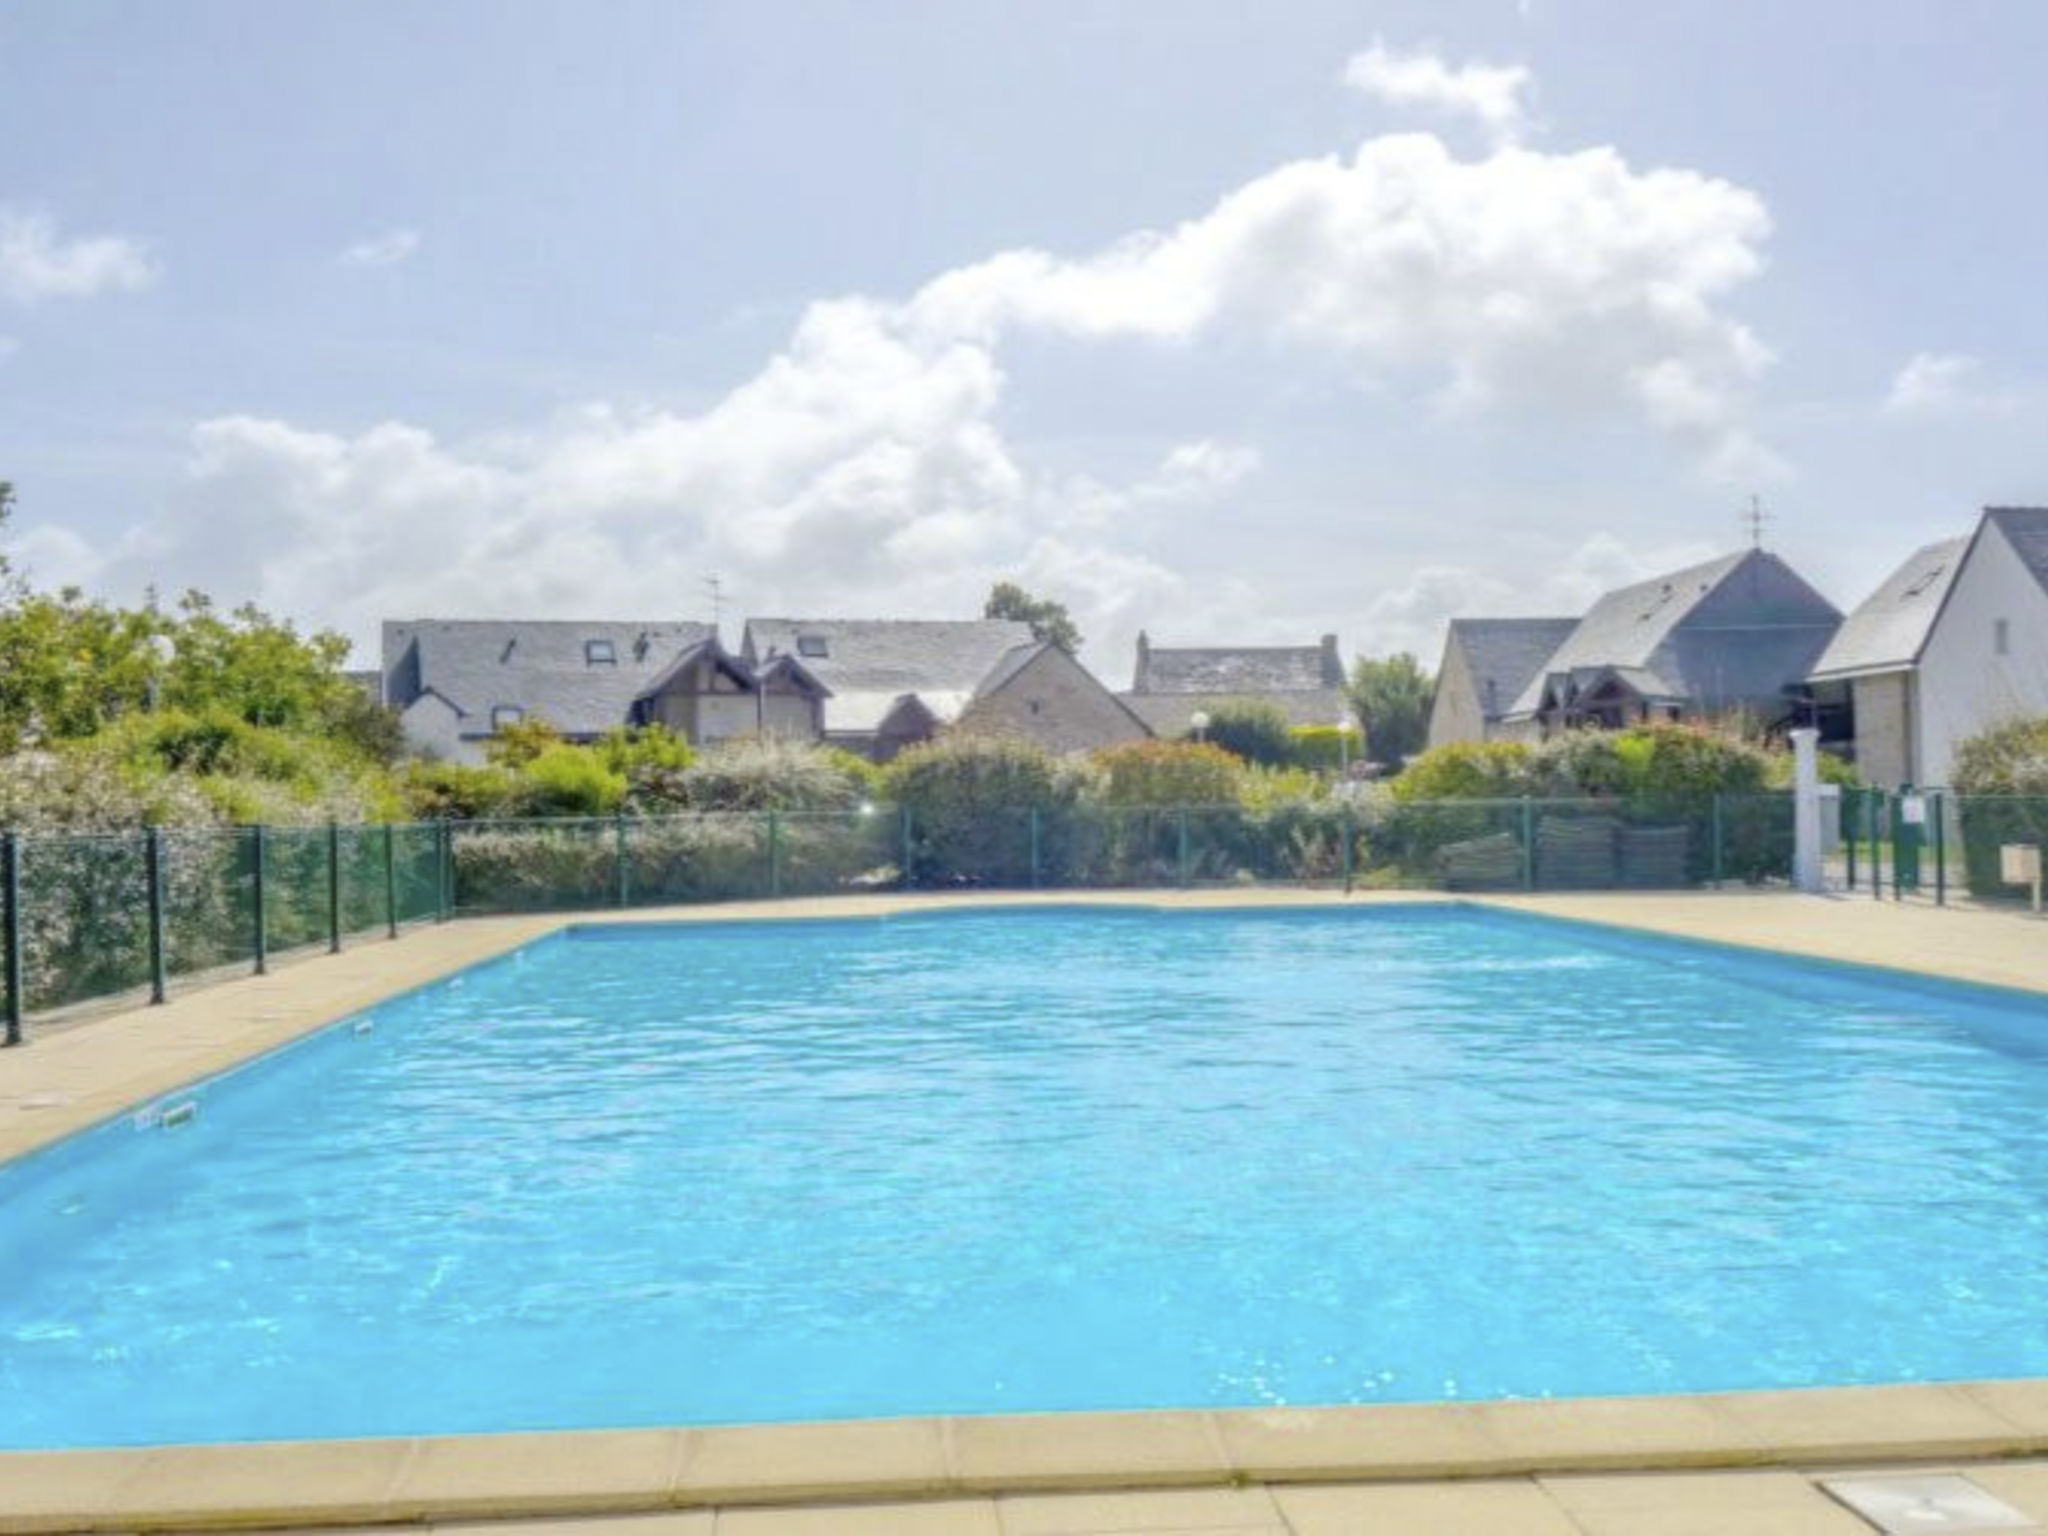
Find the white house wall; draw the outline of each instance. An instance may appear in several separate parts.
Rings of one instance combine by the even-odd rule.
[[[1447,644],[1437,679],[1427,736],[1427,746],[1433,748],[1460,742],[1479,742],[1486,738],[1485,717],[1467,659],[1460,648]],[[1368,736],[1367,751],[1373,750]]]
[[[1964,739],[2012,718],[2048,715],[2048,593],[2018,557],[1995,524],[1987,524],[1963,565],[1922,654],[1918,694],[1919,767],[1926,785],[1945,785],[1951,776],[1955,746]],[[1995,623],[2007,620],[2011,649],[2002,657],[1994,652]]]
[[[480,741],[463,740],[462,717],[438,694],[424,693],[402,711],[399,718],[404,739],[413,754],[424,758],[473,765],[485,762],[484,744]]]

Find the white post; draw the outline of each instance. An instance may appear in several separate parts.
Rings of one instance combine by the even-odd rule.
[[[1819,895],[1824,889],[1821,852],[1821,809],[1816,728],[1806,727],[1790,731],[1795,761],[1795,848],[1793,866],[1793,885],[1801,892]]]

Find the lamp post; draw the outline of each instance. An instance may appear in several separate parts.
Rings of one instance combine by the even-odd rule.
[[[1340,717],[1336,724],[1339,743],[1339,779],[1348,778],[1348,739],[1350,726],[1346,718]]]
[[[1199,744],[1205,740],[1205,733],[1211,723],[1211,717],[1206,711],[1197,710],[1190,716],[1190,724],[1195,740]]]

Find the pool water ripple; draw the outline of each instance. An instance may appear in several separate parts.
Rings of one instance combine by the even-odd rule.
[[[373,1033],[334,1031],[201,1090],[205,1113],[177,1132],[109,1126],[79,1155],[33,1157],[0,1174],[0,1446],[27,1447],[975,1412],[1576,1395],[2048,1374],[2048,1009],[2031,1002],[1493,913],[1385,908],[1334,912],[948,914],[883,922],[695,925],[568,933],[381,1009]]]

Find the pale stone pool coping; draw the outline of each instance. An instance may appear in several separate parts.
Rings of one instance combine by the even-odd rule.
[[[1221,1487],[1249,1483],[1477,1478],[1547,1473],[1894,1463],[2015,1457],[2048,1452],[2048,1379],[1533,1402],[855,1420],[834,1423],[0,1453],[0,1534],[374,1524],[1051,1490]],[[0,1055],[0,1162],[162,1096],[354,1013],[575,922],[864,916],[963,905],[957,897],[877,897],[462,921],[268,977],[233,982]],[[2048,954],[2040,924],[2020,916],[1746,894],[1508,899],[1490,903],[1668,933],[2048,992]],[[1348,899],[1327,891],[1062,893],[971,901],[1222,906],[1318,904]],[[1447,899],[1426,893],[1372,893],[1352,903]]]

